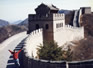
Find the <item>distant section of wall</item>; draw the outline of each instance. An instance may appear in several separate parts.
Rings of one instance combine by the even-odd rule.
[[[74,15],[74,11],[69,12],[71,13],[65,15],[65,24],[68,25],[68,24],[73,25],[72,21],[73,22]]]
[[[65,43],[69,41],[78,40],[82,39],[83,37],[84,39],[84,27],[78,27],[80,28],[76,27],[73,27],[69,25],[66,26],[58,29],[54,32],[54,40],[59,44],[57,45],[61,46]]]
[[[82,12],[82,14],[91,14],[91,7],[81,7],[80,9]]]

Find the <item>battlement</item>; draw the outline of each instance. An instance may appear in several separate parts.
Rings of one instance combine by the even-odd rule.
[[[56,13],[54,14],[53,15],[53,20],[64,20],[65,18],[65,14],[64,13],[60,14],[61,13]]]
[[[83,27],[75,27],[70,25],[66,25],[63,27],[67,28],[71,29],[70,28],[74,29],[78,29]]]
[[[70,25],[65,25],[65,27],[67,27],[67,28],[74,28],[73,26]],[[75,27],[75,28],[77,28]]]
[[[29,21],[33,21],[42,20],[61,20],[65,19],[65,14],[55,13],[51,14],[49,14],[48,16],[48,14],[45,16],[33,14],[29,14]]]
[[[42,32],[43,29],[41,28],[42,29],[38,29],[31,32],[29,36],[37,34],[41,32]]]
[[[32,56],[35,57],[36,56],[37,50],[36,48],[39,47],[36,45],[43,44],[43,40],[42,29],[38,29],[33,31],[28,35],[28,36],[25,41],[25,42],[24,46],[25,44],[24,48],[24,52],[25,52],[27,56],[28,54],[31,58]],[[31,49],[30,50],[30,48],[31,48]]]

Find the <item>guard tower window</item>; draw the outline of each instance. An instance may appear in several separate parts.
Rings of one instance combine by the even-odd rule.
[[[56,24],[56,28],[59,28],[59,24]]]
[[[45,26],[46,29],[49,29],[49,25],[47,23]]]
[[[39,29],[39,24],[36,24],[36,29]]]
[[[59,24],[62,26],[60,27],[63,27],[63,23]]]

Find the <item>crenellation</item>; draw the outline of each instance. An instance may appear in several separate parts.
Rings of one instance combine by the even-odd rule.
[[[69,25],[65,25],[65,28],[72,29],[70,28],[74,29],[78,29],[82,27],[76,27]]]
[[[30,14],[29,17],[29,21],[30,21],[43,20],[60,20],[65,19],[65,15],[63,14],[54,13],[46,16],[44,16],[34,14]]]
[[[65,18],[65,14],[63,13],[59,14],[61,13],[54,13],[53,16],[53,20],[64,20]]]
[[[32,31],[28,37],[29,39],[29,37],[37,34],[43,31],[41,30],[43,29],[38,29],[33,31]]]
[[[43,43],[42,38],[43,40],[42,35],[42,29],[38,29],[36,30],[31,32],[28,37],[27,37],[25,41],[24,48],[25,50],[24,51],[26,54],[26,56],[30,56],[31,58],[32,54],[33,53],[34,58],[36,56],[36,52],[37,50],[36,49],[38,44]],[[36,40],[37,40],[37,41],[36,42]],[[36,46],[36,44],[37,44],[37,45]],[[31,48],[33,49],[30,49]]]
[[[31,14],[29,16],[29,21],[42,20],[52,20],[53,19],[53,15],[52,14],[47,16],[38,15],[34,14],[35,15]]]

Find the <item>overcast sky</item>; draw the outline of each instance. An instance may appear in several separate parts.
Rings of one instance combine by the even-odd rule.
[[[92,12],[93,10],[93,0],[0,0],[0,19],[3,19],[9,21],[10,23],[18,20],[23,20],[28,17],[28,14],[32,14],[35,13],[34,10],[38,5],[42,3],[49,4],[53,4],[59,8],[60,9],[69,9],[67,10],[79,9],[81,7],[85,7],[89,6],[87,7],[91,6],[92,8]]]

